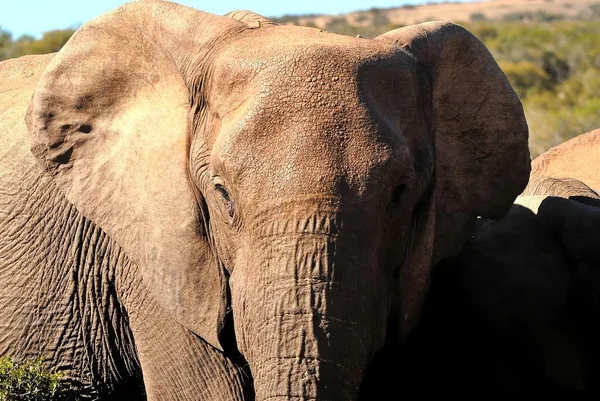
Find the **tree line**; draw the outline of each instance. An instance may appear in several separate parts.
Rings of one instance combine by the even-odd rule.
[[[74,29],[62,29],[45,32],[39,40],[30,35],[23,35],[15,39],[11,33],[0,28],[0,61],[25,55],[32,54],[43,54],[55,52],[61,49],[74,32]]]

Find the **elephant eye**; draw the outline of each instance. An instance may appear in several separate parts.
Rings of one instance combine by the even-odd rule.
[[[401,184],[396,187],[392,193],[391,200],[386,209],[388,216],[388,218],[393,219],[400,204],[404,193],[407,186],[406,184]]]
[[[215,189],[221,196],[225,205],[225,207],[229,216],[229,217],[233,218],[234,214],[234,207],[233,202],[229,193],[226,188],[222,185],[220,184],[216,184]]]
[[[406,184],[401,184],[395,188],[392,194],[392,196],[391,205],[394,206],[398,205],[400,202],[403,194],[406,188]]]

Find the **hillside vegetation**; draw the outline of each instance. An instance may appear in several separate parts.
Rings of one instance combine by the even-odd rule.
[[[574,136],[600,127],[600,1],[532,0],[494,0],[472,3],[446,3],[383,9],[374,8],[344,15],[324,16],[319,15],[299,16],[286,16],[273,19],[282,24],[303,25],[351,36],[374,37],[389,30],[428,20],[449,20],[461,24],[479,38],[490,50],[522,100],[530,129],[530,146],[532,157]],[[39,41],[27,36],[15,39],[7,32],[0,30],[0,60],[27,54],[57,51],[72,34],[73,30],[58,30],[45,33]]]
[[[15,39],[10,32],[0,29],[0,61],[5,59],[14,58],[30,54],[44,54],[59,51],[75,31],[72,29],[62,29],[45,32],[39,40],[29,35],[24,35]]]

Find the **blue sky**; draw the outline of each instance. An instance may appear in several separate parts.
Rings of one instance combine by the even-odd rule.
[[[15,38],[25,33],[38,37],[47,30],[75,27],[126,2],[125,0],[0,0],[0,27],[13,33]],[[217,14],[223,14],[236,9],[248,9],[267,16],[279,16],[287,14],[325,13],[332,14],[368,9],[372,7],[392,7],[407,4],[422,4],[432,0],[179,0],[176,2],[192,7]]]

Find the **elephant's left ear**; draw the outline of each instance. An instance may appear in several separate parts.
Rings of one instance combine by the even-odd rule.
[[[226,284],[210,246],[202,213],[202,196],[191,181],[189,163],[190,117],[198,113],[196,100],[202,97],[203,85],[197,80],[208,67],[209,54],[219,43],[218,39],[246,29],[239,21],[206,13],[165,1],[135,1],[97,18],[80,27],[43,73],[29,108],[27,122],[32,138],[32,152],[78,210],[105,231],[141,269],[144,283],[161,306],[184,325],[219,349],[219,332],[223,325],[226,308]]]
[[[399,47],[412,54],[418,60],[430,87],[424,90],[431,100],[433,115],[432,127],[435,145],[435,232],[433,256],[433,263],[458,252],[477,217],[500,218],[508,211],[514,200],[526,186],[530,170],[530,160],[528,146],[528,129],[521,103],[505,76],[489,52],[480,41],[462,27],[448,22],[430,22],[391,31],[377,38]]]

